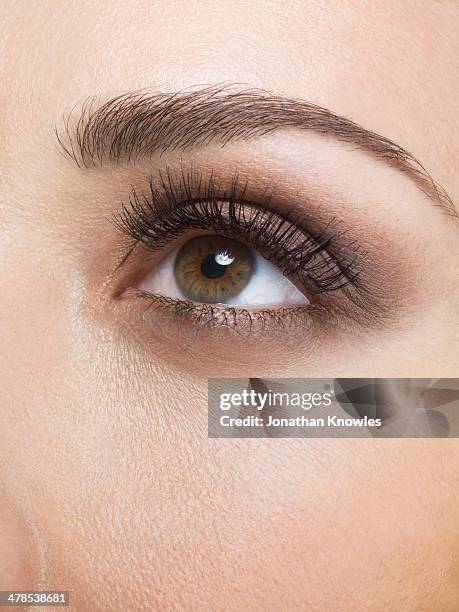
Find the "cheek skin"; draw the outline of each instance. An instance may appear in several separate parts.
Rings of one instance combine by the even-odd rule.
[[[0,506],[0,590],[27,589],[37,588],[40,572],[40,557],[39,553],[40,547],[28,522],[17,507],[14,507],[3,494]]]
[[[201,379],[158,368],[150,359],[139,359],[120,339],[84,322],[69,323],[74,344],[63,347],[58,331],[65,327],[56,321],[56,333],[42,339],[39,358],[53,371],[73,372],[71,389],[54,375],[46,403],[33,397],[33,387],[22,389],[22,407],[33,406],[26,418],[35,435],[26,448],[17,445],[11,455],[13,463],[22,466],[20,479],[10,474],[18,499],[29,495],[29,507],[41,529],[48,562],[47,585],[71,585],[76,609],[97,609],[104,600],[115,610],[123,609],[123,601],[113,596],[120,588],[132,593],[131,607],[141,610],[145,599],[153,609],[241,610],[308,609],[317,612],[342,608],[373,612],[376,604],[382,609],[412,612],[421,600],[429,609],[453,610],[451,597],[457,590],[458,551],[455,536],[458,520],[444,509],[458,507],[458,491],[451,485],[451,467],[459,458],[456,440],[445,446],[443,441],[356,441],[206,440],[205,388]],[[54,313],[61,322],[66,318],[56,299]],[[40,489],[33,488],[35,474],[40,473]],[[43,452],[43,440],[53,440]],[[428,475],[422,468],[428,456]]]

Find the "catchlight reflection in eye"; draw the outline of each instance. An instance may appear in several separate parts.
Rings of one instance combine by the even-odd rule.
[[[219,304],[240,308],[285,307],[305,306],[310,302],[303,293],[275,266],[250,247],[238,241],[218,235],[201,235],[190,239],[165,257],[139,285],[139,289],[157,295],[200,303]]]

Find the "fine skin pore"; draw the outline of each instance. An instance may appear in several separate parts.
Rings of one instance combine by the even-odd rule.
[[[459,447],[457,440],[407,439],[381,440],[207,439],[207,377],[459,377],[459,223],[452,207],[459,201],[457,98],[459,5],[454,1],[219,1],[20,1],[5,0],[0,6],[0,296],[0,409],[3,431],[0,453],[0,589],[70,589],[73,610],[259,610],[455,612],[459,598]],[[256,199],[269,187],[279,212],[293,209],[308,225],[338,218],[350,243],[357,241],[371,312],[352,309],[345,296],[334,299],[342,308],[335,317],[250,335],[219,326],[194,333],[190,316],[177,327],[170,306],[132,297],[132,288],[151,273],[178,242],[155,251],[139,247],[126,259],[131,242],[113,221],[132,192],[143,194],[166,167],[176,174],[193,166],[205,177],[216,176],[221,189],[228,189],[235,173],[248,183],[248,193]],[[89,97],[94,111],[114,98],[142,90],[150,96],[207,89],[229,92],[254,91],[322,107],[408,149],[445,191],[439,194],[419,176],[358,141],[287,123],[269,132],[222,144],[220,136],[187,148],[154,148],[135,160],[83,157],[75,140],[75,125]]]

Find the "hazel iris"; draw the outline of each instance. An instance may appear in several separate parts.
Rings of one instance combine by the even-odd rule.
[[[177,285],[187,299],[198,302],[211,303],[225,303],[235,297],[243,290],[250,280],[254,271],[255,262],[252,250],[241,242],[223,236],[213,235],[203,235],[191,239],[182,246],[175,261],[174,270]]]

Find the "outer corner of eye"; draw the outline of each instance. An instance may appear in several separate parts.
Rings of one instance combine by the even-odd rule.
[[[241,242],[219,235],[201,235],[190,239],[167,255],[162,260],[138,285],[138,289],[153,294],[171,298],[243,309],[273,309],[303,307],[311,303],[309,299],[275,266],[252,248]]]

